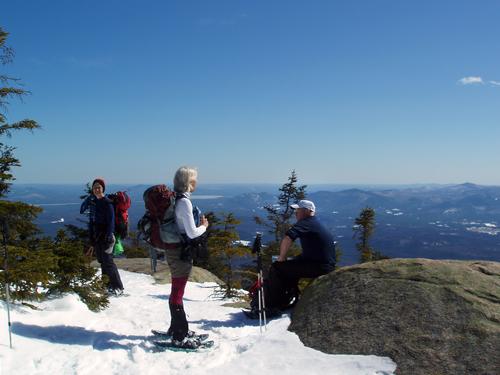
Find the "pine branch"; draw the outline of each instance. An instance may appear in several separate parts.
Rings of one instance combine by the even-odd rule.
[[[27,119],[11,124],[5,124],[0,126],[0,136],[5,134],[9,139],[12,135],[12,130],[20,130],[22,129],[27,130],[33,132],[34,129],[36,129],[40,128],[40,126],[36,121],[28,119]]]

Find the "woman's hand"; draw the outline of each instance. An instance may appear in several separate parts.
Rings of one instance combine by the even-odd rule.
[[[207,229],[209,225],[208,219],[203,215],[201,218],[201,225],[206,227]]]

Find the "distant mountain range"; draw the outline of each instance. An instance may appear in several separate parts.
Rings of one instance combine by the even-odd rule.
[[[398,187],[378,186],[360,187],[333,185],[308,187],[308,199],[315,201],[318,216],[335,234],[343,250],[342,265],[358,262],[352,230],[354,219],[363,207],[372,207],[376,212],[377,225],[373,239],[373,247],[390,257],[424,257],[431,258],[500,260],[500,186],[483,186],[466,183],[458,185],[425,185]],[[256,225],[253,218],[257,216],[265,217],[264,205],[275,204],[279,185],[228,184],[224,185],[201,185],[192,200],[205,212],[232,212],[243,222],[239,227],[240,238],[251,241],[256,231],[266,231]],[[46,234],[52,235],[66,224],[81,225],[79,212],[80,196],[84,191],[84,185],[26,185],[18,184],[13,186],[9,199],[40,205],[45,211],[38,217],[38,224]],[[149,185],[108,185],[107,192],[126,189],[134,202],[129,212],[132,230],[144,211],[142,194]]]

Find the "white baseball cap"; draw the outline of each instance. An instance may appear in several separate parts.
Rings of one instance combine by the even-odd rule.
[[[300,200],[297,204],[293,204],[289,206],[294,209],[300,208],[304,208],[309,210],[313,212],[315,212],[315,206],[313,202],[308,200]]]

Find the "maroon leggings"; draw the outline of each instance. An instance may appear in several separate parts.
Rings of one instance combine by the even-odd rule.
[[[185,287],[188,281],[188,277],[172,277],[172,282],[171,293],[169,298],[169,302],[172,304],[177,305],[183,305],[183,301],[182,303]]]

